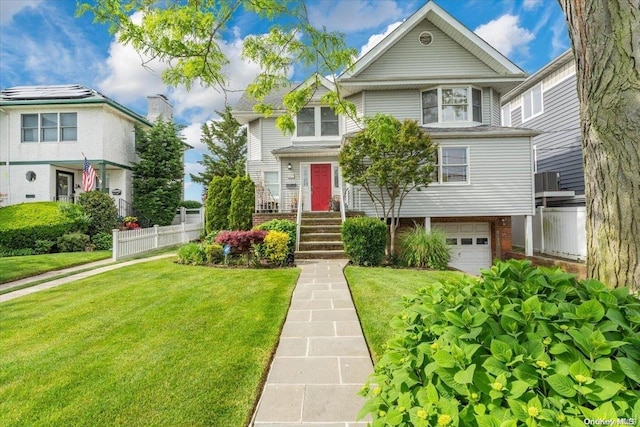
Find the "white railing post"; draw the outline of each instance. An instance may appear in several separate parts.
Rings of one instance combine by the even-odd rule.
[[[154,249],[157,249],[159,246],[159,228],[158,224],[153,226],[154,230]]]
[[[118,236],[119,230],[117,229],[113,229],[112,232],[112,259],[115,261],[119,260],[118,259]]]
[[[339,173],[339,184],[340,200],[340,204],[341,222],[344,223],[346,219],[346,214],[345,201],[343,189],[343,180],[342,175],[340,170]]]
[[[296,251],[300,250],[299,249],[300,237],[301,224],[302,208],[303,205],[302,200],[302,184],[299,189],[298,200],[297,212],[296,219],[297,226],[296,235]]]

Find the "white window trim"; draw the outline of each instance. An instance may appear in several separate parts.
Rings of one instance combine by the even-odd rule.
[[[78,115],[76,111],[55,111],[49,112],[20,113],[20,143],[31,144],[45,144],[74,143],[78,142]],[[42,114],[57,114],[56,131],[56,140],[47,141],[43,141],[42,136],[42,131],[44,128],[42,125]],[[62,128],[72,128],[69,126],[62,126],[61,121],[61,114],[76,114],[76,139],[62,140]],[[27,115],[33,115],[37,116],[37,128],[27,128],[30,129],[37,129],[37,141],[25,141],[23,138],[23,130],[25,129],[23,126],[23,116]]]
[[[544,112],[544,88],[542,83],[538,83],[526,91],[521,95],[521,106],[520,104],[521,112],[521,122],[524,123],[533,119],[543,114]],[[535,113],[533,111],[534,100],[533,95],[533,89],[539,86],[540,88],[540,103],[541,107],[539,112]],[[524,113],[525,95],[531,92],[531,101],[530,105],[532,114],[528,117],[526,119]]]
[[[425,88],[420,90],[420,95],[419,99],[420,105],[420,120],[421,126],[436,127],[449,127],[453,125],[457,127],[476,126],[483,124],[483,116],[484,112],[483,99],[483,88],[472,85],[441,85],[435,87]],[[443,116],[442,111],[443,107],[442,102],[442,89],[455,89],[457,88],[466,88],[468,92],[467,115],[471,119],[464,121],[443,121]],[[424,115],[422,109],[422,97],[424,92],[431,91],[435,89],[437,90],[438,107],[438,122],[432,123],[424,123]],[[473,121],[473,89],[480,90],[480,121]]]
[[[281,175],[279,170],[262,170],[261,173],[262,185],[264,189],[267,189],[267,184],[265,176],[266,173],[273,173],[277,174],[278,196],[273,198],[275,198],[279,203],[282,189]]]
[[[321,136],[322,122],[321,108],[328,108],[330,107],[317,105],[311,105],[303,108],[314,108],[314,118],[315,136],[298,136],[297,116],[293,118],[296,124],[296,128],[295,135],[292,139],[299,141],[319,141],[334,140],[339,141],[343,132],[344,126],[341,119],[341,115],[337,115],[338,131],[338,135]]]
[[[511,127],[512,125],[511,113],[512,111],[510,104],[511,103],[508,103],[501,107],[501,126],[506,127]],[[508,123],[506,123],[505,117],[508,117]]]
[[[438,146],[438,164],[436,165],[437,169],[438,176],[438,180],[433,182],[428,185],[431,186],[466,186],[471,184],[471,174],[470,147],[467,145],[453,145],[449,146]],[[448,149],[450,148],[464,148],[466,151],[466,160],[467,174],[466,173],[467,181],[445,182],[442,181],[442,149]]]

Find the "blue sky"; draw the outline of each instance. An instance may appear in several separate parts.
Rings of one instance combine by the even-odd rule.
[[[75,17],[76,0],[0,0],[0,89],[23,85],[81,84],[94,89],[141,114],[146,114],[146,96],[164,93],[173,105],[177,121],[186,126],[183,135],[195,149],[187,151],[185,168],[187,172],[185,198],[199,201],[201,189],[189,181],[187,173],[200,171],[199,160],[205,147],[200,142],[200,128],[203,122],[218,118],[214,111],[224,109],[225,97],[213,89],[197,87],[188,92],[183,88],[167,88],[160,79],[161,64],[150,62],[151,70],[142,67],[140,56],[130,48],[122,45],[103,26],[92,23],[92,17],[88,14],[80,18]],[[564,16],[556,0],[436,0],[437,4],[496,48],[528,73],[536,71],[570,46]],[[307,0],[312,23],[343,32],[349,45],[361,52],[372,46],[424,4],[426,0]],[[235,20],[222,48],[231,60],[225,71],[230,77],[230,88],[241,92],[258,72],[255,65],[242,62],[240,55],[242,41],[247,35],[264,33],[269,23],[259,21],[252,15],[242,15]],[[240,92],[231,92],[225,101],[234,106]],[[292,79],[299,81],[306,77],[297,73]]]

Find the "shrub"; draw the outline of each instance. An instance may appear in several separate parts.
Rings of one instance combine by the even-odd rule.
[[[114,200],[106,193],[99,191],[88,191],[80,194],[78,198],[78,203],[83,207],[86,214],[90,216],[91,220],[88,229],[88,233],[92,236],[98,233],[111,233],[113,229],[117,227],[118,215]]]
[[[55,240],[72,230],[75,223],[62,213],[59,202],[33,202],[14,205],[0,208],[0,245],[10,250],[28,248],[33,249],[37,240]]]
[[[287,255],[288,259],[293,259],[295,248],[297,228],[297,224],[293,221],[284,219],[273,219],[255,227],[256,229],[270,231],[277,231],[287,233],[288,237],[287,248]],[[264,252],[264,246],[260,245],[257,250],[261,256],[266,256]]]
[[[36,254],[34,250],[29,248],[17,249],[12,249],[0,248],[0,257],[28,256]]]
[[[228,228],[236,230],[250,230],[252,223],[252,216],[255,206],[255,187],[250,177],[248,176],[239,176],[233,179],[231,194],[231,204],[229,210],[228,221]]]
[[[202,243],[201,245],[205,254],[206,262],[210,264],[217,264],[222,262],[224,258],[223,250],[223,246],[219,244],[213,243]]]
[[[250,265],[251,261],[251,250],[253,246],[263,242],[267,232],[263,230],[252,230],[248,231],[224,231],[219,233],[214,242],[224,245],[228,245],[246,256],[247,260],[247,265]]]
[[[85,251],[90,241],[90,239],[88,235],[80,233],[68,233],[58,238],[57,243],[58,250],[61,252],[78,252]]]
[[[202,207],[202,203],[198,201],[192,200],[186,200],[181,202],[179,206],[188,209],[196,209]]]
[[[231,203],[231,190],[233,178],[229,176],[215,176],[212,180],[208,188],[208,193],[206,203],[206,231],[208,235],[214,230],[224,230],[229,228],[229,211]]]
[[[36,254],[46,254],[52,251],[52,250],[55,245],[55,241],[49,240],[37,240],[35,243],[34,251],[32,251]]]
[[[110,233],[103,233],[101,232],[91,237],[91,240],[94,245],[96,250],[111,250],[113,243],[113,235]]]
[[[85,213],[84,209],[81,205],[77,204],[70,203],[64,202],[60,202],[59,207],[61,211],[73,224],[72,232],[85,233],[88,231],[89,226],[91,222],[91,216]]]
[[[193,265],[200,265],[206,263],[206,254],[202,246],[196,243],[189,243],[184,245],[179,248],[177,253],[178,257],[178,262],[182,264]]]
[[[387,238],[387,228],[385,223],[376,218],[366,217],[355,217],[351,218],[347,218],[343,224],[341,233],[346,254],[354,265],[376,266],[381,263],[386,248]]]
[[[289,254],[289,248],[288,246],[290,237],[287,233],[273,230],[275,231],[269,231],[263,241],[265,257],[272,263],[278,266],[286,265]]]
[[[388,343],[386,353],[377,364],[370,381],[377,385],[372,389],[365,387],[361,393],[369,398],[359,415],[372,413],[373,425],[424,426],[432,425],[467,426],[581,426],[585,420],[632,418],[640,414],[640,300],[630,296],[626,288],[611,290],[596,280],[576,281],[575,277],[556,269],[532,268],[530,261],[511,261],[499,263],[482,273],[481,279],[463,278],[456,282],[436,284],[404,299],[406,309],[391,322],[398,335]]]
[[[428,268],[442,270],[446,269],[451,257],[450,248],[446,243],[446,239],[443,232],[436,230],[427,231],[424,227],[419,226],[415,226],[412,230],[403,232],[400,236],[401,257],[404,264],[410,267]]]

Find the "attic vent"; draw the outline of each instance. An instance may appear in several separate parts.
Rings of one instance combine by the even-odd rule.
[[[433,35],[430,32],[426,31],[422,31],[419,36],[419,40],[420,44],[424,46],[428,46],[432,43],[433,39]]]

